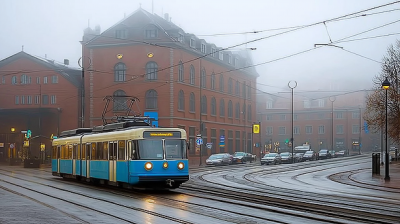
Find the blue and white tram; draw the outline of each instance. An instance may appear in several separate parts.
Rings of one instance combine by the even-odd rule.
[[[59,138],[53,140],[52,157],[52,171],[53,175],[68,178],[82,179],[87,181],[100,182],[118,186],[125,185],[153,188],[176,188],[189,179],[186,138],[187,138],[185,130],[178,128],[126,127],[126,124],[121,124],[121,128],[99,132],[94,129],[77,129],[63,132]],[[106,130],[103,125],[101,130]]]

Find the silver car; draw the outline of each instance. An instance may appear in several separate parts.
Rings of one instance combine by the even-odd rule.
[[[272,164],[280,164],[281,162],[281,158],[279,154],[277,153],[268,153],[270,154],[266,154],[262,159],[261,157],[261,165],[267,164],[265,165]]]
[[[220,154],[214,154],[209,157],[206,161],[206,165],[226,165],[231,163],[230,159],[232,159],[227,155],[229,154],[222,153]]]

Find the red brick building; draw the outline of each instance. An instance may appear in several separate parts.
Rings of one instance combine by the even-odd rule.
[[[73,129],[78,127],[79,112],[79,94],[81,75],[81,70],[72,69],[67,66],[57,63],[53,61],[33,56],[22,51],[0,61],[0,161],[6,158],[10,152],[11,147],[15,149],[13,154],[13,158],[21,156],[23,149],[24,134],[21,131],[31,130],[32,136],[29,147],[25,147],[27,150],[30,146],[31,158],[37,157],[43,158],[45,152],[41,153],[41,143],[45,145],[45,151],[50,150],[51,146],[50,137],[52,134],[56,136],[63,130],[68,129]]]
[[[333,150],[351,149],[353,142],[359,142],[361,145],[361,151],[366,152],[380,147],[380,134],[371,132],[365,127],[365,123],[362,118],[365,107],[365,101],[367,92],[361,91],[350,93],[327,92],[311,93],[296,93],[296,90],[294,95],[293,126],[293,130],[294,146],[299,146],[305,144],[309,144],[316,152],[320,149],[332,149],[332,130],[333,132]],[[272,141],[272,148],[279,148],[283,151],[291,149],[287,143],[291,138],[291,118],[292,114],[291,107],[291,93],[281,93],[274,95],[264,95],[259,98],[258,118],[262,121],[262,141],[266,150],[270,150]],[[332,105],[333,107],[333,130],[332,127]]]
[[[138,107],[132,107],[136,114],[142,115],[146,112],[158,112],[158,125],[165,127],[181,127],[187,131],[191,145],[190,152],[190,157],[198,161],[199,152],[195,146],[196,135],[202,134],[204,141],[204,149],[206,143],[214,143],[210,150],[202,150],[204,156],[217,152],[253,151],[251,140],[251,126],[256,119],[256,113],[255,88],[258,75],[253,67],[243,68],[252,64],[249,52],[234,52],[222,49],[197,37],[193,34],[187,33],[171,22],[167,15],[163,18],[139,8],[134,13],[103,32],[98,27],[94,30],[87,28],[84,34],[82,45],[85,73],[85,126],[101,125],[105,96],[119,96],[110,106],[105,116],[108,119],[120,112],[124,112],[127,106],[126,100],[133,96],[139,98]]]

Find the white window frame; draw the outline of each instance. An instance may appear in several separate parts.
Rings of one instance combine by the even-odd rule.
[[[40,84],[40,77],[36,77],[36,83],[39,84]]]
[[[266,133],[266,135],[273,135],[273,126],[267,126]]]
[[[222,62],[223,58],[223,51],[219,51],[219,60],[221,60]]]
[[[52,83],[54,84],[58,83],[58,77],[59,76],[55,75],[53,76],[52,77]]]
[[[50,104],[56,104],[56,95],[51,95],[50,100]]]
[[[206,52],[206,44],[202,43],[201,44],[201,52],[205,54]]]
[[[325,134],[325,126],[324,125],[320,125],[318,129],[318,134]]]
[[[216,57],[216,49],[215,48],[211,48],[211,51],[212,55],[211,53],[212,57]]]
[[[232,55],[228,54],[228,63],[231,64],[232,64]]]
[[[44,77],[43,78],[43,83],[46,84],[48,83],[48,77],[46,76]]]
[[[282,126],[278,127],[278,134],[281,135],[285,135],[286,133],[286,127],[285,126]],[[282,128],[283,132],[284,133],[280,133]]]
[[[189,44],[191,48],[195,48],[195,39],[191,38],[190,39],[190,43]]]
[[[267,109],[272,109],[273,107],[273,102],[271,101],[267,101],[266,108]]]
[[[306,127],[305,125],[305,133],[308,134],[312,134],[313,132],[313,127],[311,125],[307,125]]]

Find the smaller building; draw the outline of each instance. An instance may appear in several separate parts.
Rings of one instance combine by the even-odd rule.
[[[52,135],[57,136],[62,130],[69,129],[73,129],[79,127],[80,107],[80,101],[81,71],[78,69],[71,68],[64,64],[60,64],[54,61],[30,55],[22,51],[0,61],[0,118],[1,122],[0,129],[0,160],[5,160],[9,157],[19,159],[25,157],[30,153],[30,158],[39,158],[44,159],[46,155],[50,155],[51,143],[50,139]],[[25,133],[21,133],[28,130],[32,133],[29,142],[25,141]],[[68,65],[68,59],[64,62]]]
[[[366,92],[361,91],[350,93],[327,92],[309,93],[301,93],[294,95],[293,104],[293,114],[291,107],[292,100],[290,92],[273,95],[263,95],[258,98],[258,117],[262,122],[262,140],[265,151],[290,151],[292,134],[291,130],[292,124],[292,114],[293,116],[293,146],[310,145],[315,152],[321,149],[346,150],[354,148],[354,143],[361,145],[361,151],[371,151],[380,145],[380,137],[379,133],[371,133],[368,129],[365,122],[362,117],[365,107]]]

